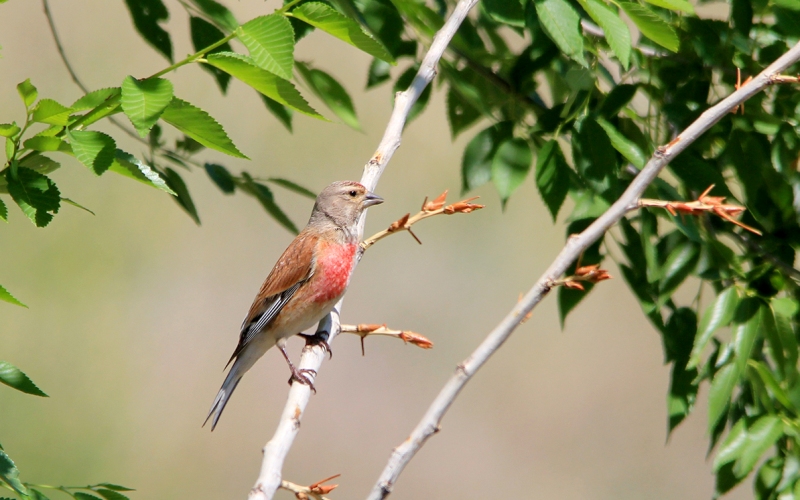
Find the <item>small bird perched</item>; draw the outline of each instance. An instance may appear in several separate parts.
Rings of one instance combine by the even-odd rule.
[[[383,202],[382,198],[370,192],[360,183],[353,181],[338,181],[329,185],[318,195],[308,223],[283,253],[262,285],[242,325],[238,344],[228,363],[234,362],[215,399],[204,424],[213,416],[212,432],[231,395],[242,377],[267,350],[277,344],[293,373],[288,382],[295,380],[313,387],[304,370],[298,370],[291,362],[285,350],[286,339],[315,325],[329,313],[344,293],[349,282],[359,244],[357,226],[360,216],[366,208]],[[323,338],[320,342],[329,347]]]

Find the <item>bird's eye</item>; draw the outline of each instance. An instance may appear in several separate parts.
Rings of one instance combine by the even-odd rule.
[[[348,194],[352,197],[356,197],[357,193],[355,190],[350,190]]]

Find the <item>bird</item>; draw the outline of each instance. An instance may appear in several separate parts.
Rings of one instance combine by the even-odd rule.
[[[285,348],[288,338],[313,326],[329,314],[348,286],[359,247],[358,220],[367,207],[383,203],[383,199],[355,181],[337,181],[326,187],[317,197],[307,225],[295,238],[279,258],[259,290],[241,326],[238,344],[226,366],[233,363],[213,403],[203,426],[213,417],[211,428],[213,432],[227,403],[242,377],[267,350],[276,345],[280,349],[291,370],[290,385],[294,380],[315,388],[306,374],[314,370],[298,370],[291,362]],[[330,352],[325,336],[306,336],[323,345]]]

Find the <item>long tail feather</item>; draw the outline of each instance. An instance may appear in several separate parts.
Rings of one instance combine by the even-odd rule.
[[[227,403],[238,384],[241,379],[241,373],[240,375],[236,369],[235,365],[229,373],[219,391],[203,424],[204,427],[213,414],[211,430],[213,431]]]

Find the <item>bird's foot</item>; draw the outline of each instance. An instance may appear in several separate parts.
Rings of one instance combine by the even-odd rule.
[[[319,331],[312,335],[300,333],[299,335],[304,338],[305,338],[307,346],[319,345],[323,347],[329,354],[329,359],[332,359],[332,349],[327,341],[330,334],[326,331],[322,330],[323,331]]]
[[[312,391],[316,394],[316,390],[314,385],[312,381],[308,375],[316,376],[317,372],[312,369],[297,369],[292,365],[292,374],[288,382],[291,386],[295,380],[296,381],[304,385],[309,386]]]

